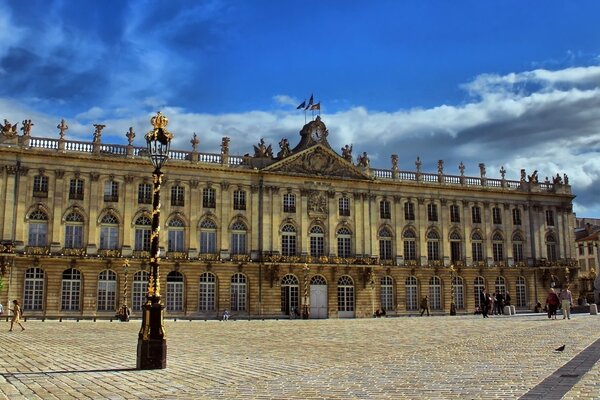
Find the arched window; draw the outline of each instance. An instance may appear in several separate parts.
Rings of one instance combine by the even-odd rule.
[[[453,231],[450,235],[449,240],[450,238],[451,261],[454,262],[463,260],[462,253],[462,239],[460,235],[457,231]]]
[[[550,233],[546,235],[546,239],[547,257],[548,261],[552,262],[557,260],[557,253],[556,238],[554,234]]]
[[[176,271],[172,271],[167,275],[166,298],[166,308],[168,312],[183,312],[184,287],[184,276],[180,272]]]
[[[245,224],[241,221],[237,221],[232,224],[231,229],[231,245],[230,243],[231,250],[231,254],[246,254],[247,252],[246,244],[247,232],[247,228]]]
[[[61,307],[61,310],[66,311],[78,311],[80,307],[81,274],[79,270],[71,268],[64,271],[62,275]]]
[[[523,307],[521,308],[527,307],[526,285],[526,281],[524,277],[520,276],[516,278],[516,307]]]
[[[519,233],[515,233],[512,238],[513,248],[513,257],[515,262],[520,262],[524,261],[524,254],[523,250],[524,248],[523,243],[524,241],[522,235]]]
[[[324,277],[320,275],[316,275],[312,277],[310,281],[310,285],[327,285],[327,283]]]
[[[141,311],[143,304],[145,304],[147,292],[148,280],[148,272],[144,271],[139,271],[134,274],[132,288],[132,307],[133,311]]]
[[[281,312],[287,315],[295,315],[299,313],[299,283],[297,278],[294,275],[288,274],[282,278],[281,283]]]
[[[480,262],[484,260],[483,247],[483,241],[481,236],[478,232],[474,232],[471,237],[472,245],[472,258],[474,262]]]
[[[202,221],[200,225],[200,246],[199,246],[201,254],[217,254],[217,227],[216,223],[212,220],[207,218]]]
[[[346,258],[351,256],[351,243],[352,233],[347,227],[343,227],[337,230],[337,235],[338,253],[338,257]]]
[[[503,294],[503,296],[506,292],[506,282],[504,277],[500,276],[498,276],[495,281],[495,290],[499,293]]]
[[[503,239],[502,235],[498,232],[497,232],[492,236],[493,256],[494,262],[504,261],[504,246]]]
[[[410,311],[414,310],[418,310],[418,283],[417,278],[413,276],[408,276],[405,281],[406,295],[406,308]]]
[[[204,272],[200,277],[199,300],[199,311],[205,312],[208,311],[216,311],[216,278],[214,274],[209,272]]]
[[[441,295],[441,281],[439,277],[434,276],[429,279],[429,304],[432,310],[442,310]]]
[[[174,218],[169,221],[168,232],[168,252],[183,252],[185,247],[185,224],[182,219],[178,218]]]
[[[394,310],[395,306],[394,298],[393,281],[392,277],[388,276],[382,277],[380,282],[381,288],[380,300],[382,309],[387,311]]]
[[[432,230],[427,233],[427,242],[428,260],[431,261],[436,260],[440,260],[440,253],[439,246],[440,238],[437,232]]]
[[[116,311],[117,278],[116,273],[110,270],[103,270],[98,276],[97,301],[97,307],[98,311]]]
[[[36,210],[31,212],[29,216],[29,225],[28,246],[47,246],[48,219],[48,215],[41,210]]]
[[[385,260],[392,260],[392,234],[389,229],[384,227],[384,228],[380,229],[379,234],[379,253],[380,259]]]
[[[465,309],[464,294],[464,286],[463,279],[459,276],[453,276],[452,283],[454,291],[454,299],[455,305],[457,309]]]
[[[100,250],[113,250],[118,248],[119,242],[119,221],[114,214],[109,212],[104,215],[101,220],[100,225]]]
[[[415,232],[411,229],[405,230],[403,235],[404,247],[404,259],[406,260],[413,261],[417,259],[416,246],[416,237]]]
[[[309,233],[310,243],[310,255],[313,257],[319,257],[324,255],[324,230],[319,226],[316,225],[311,228]]]
[[[485,281],[483,277],[479,276],[474,279],[474,298],[476,307],[478,307],[481,311],[481,307],[480,294],[483,289],[485,289]]]
[[[25,273],[23,303],[23,310],[28,311],[40,311],[43,309],[44,291],[44,272],[42,268],[36,267],[27,269]]]
[[[240,273],[236,273],[238,274],[233,275],[231,281],[231,297],[230,302],[232,311],[246,311],[247,295],[247,289],[246,276]]]
[[[144,216],[140,216],[135,222],[135,251],[150,251],[151,247],[151,239],[150,241],[151,233],[151,221],[148,217]]]
[[[283,256],[292,256],[296,255],[296,230],[294,226],[290,224],[287,224],[282,227],[281,234],[281,250]]]
[[[338,281],[338,312],[354,312],[354,285],[351,277],[345,275],[340,277]]]
[[[84,219],[82,215],[76,212],[72,212],[66,216],[65,221],[65,242],[64,247],[69,248],[78,249],[83,247],[83,235]]]

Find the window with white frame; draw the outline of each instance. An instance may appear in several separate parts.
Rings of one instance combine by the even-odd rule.
[[[138,204],[152,204],[152,197],[153,189],[151,184],[147,183],[141,183],[138,187]]]
[[[24,284],[23,307],[23,311],[40,311],[43,309],[44,297],[44,269],[37,267],[31,267],[25,273]]]
[[[201,222],[200,227],[200,246],[199,246],[201,254],[217,254],[217,225],[213,220],[206,218]]]
[[[393,279],[389,276],[385,276],[380,279],[381,290],[380,297],[381,307],[383,310],[390,311],[395,309]]]
[[[185,204],[185,191],[183,186],[177,185],[175,185],[171,187],[171,206],[184,206]]]
[[[205,272],[200,276],[199,299],[199,311],[203,312],[216,310],[216,278],[214,274],[209,272]]]
[[[460,223],[460,207],[457,205],[450,205],[450,222],[453,223]]]
[[[72,200],[83,200],[84,198],[84,181],[81,179],[75,178],[70,180],[69,191],[69,199]]]
[[[83,235],[84,221],[83,217],[80,213],[74,212],[70,212],[65,218],[65,241],[64,248],[78,249],[83,247]]]
[[[495,281],[495,289],[498,293],[505,294],[506,292],[506,281],[504,277],[500,276],[498,276]]]
[[[352,233],[347,227],[343,227],[337,230],[337,243],[338,257],[346,258],[351,256],[351,243]]]
[[[406,229],[403,234],[404,255],[404,259],[407,260],[412,261],[417,259],[416,246],[416,236],[415,232],[411,229]]]
[[[179,218],[174,218],[169,221],[168,230],[168,252],[183,252],[185,249],[185,224],[183,220]]]
[[[203,207],[206,208],[216,208],[216,190],[213,188],[204,188],[203,191]]]
[[[429,305],[432,310],[442,310],[441,295],[441,281],[439,277],[434,276],[429,279]]]
[[[235,312],[246,311],[247,295],[247,289],[246,276],[240,273],[232,275],[231,284],[231,296],[230,298],[231,310]]]
[[[503,261],[504,259],[504,246],[503,239],[502,235],[498,232],[497,232],[493,234],[492,241],[493,259],[495,263],[496,262]]]
[[[61,296],[61,310],[66,311],[77,311],[80,309],[81,289],[81,274],[79,270],[71,268],[64,271],[62,275]]]
[[[427,206],[428,221],[433,222],[439,221],[438,220],[438,218],[437,205],[432,203],[429,203]]]
[[[513,225],[518,226],[519,226],[522,224],[521,217],[521,210],[517,208],[513,208],[512,212],[513,220]]]
[[[319,257],[324,255],[324,231],[322,227],[316,225],[311,228],[309,233],[310,247],[310,255],[313,257]]]
[[[472,223],[477,224],[481,223],[481,210],[479,206],[473,206],[471,210],[472,212]]]
[[[49,181],[47,176],[41,175],[36,175],[35,177],[34,175],[33,188],[33,196],[36,197],[47,197],[48,195],[48,183]]]
[[[236,210],[246,210],[246,193],[244,190],[238,189],[233,192],[233,209]]]
[[[283,256],[292,256],[296,255],[296,230],[294,226],[290,224],[287,224],[282,227],[281,234],[281,252]]]
[[[237,221],[232,224],[231,229],[231,241],[230,245],[231,249],[231,254],[247,254],[247,228],[245,224],[241,221]]]
[[[283,212],[288,213],[295,213],[296,211],[296,197],[294,194],[290,193],[285,193],[283,196]]]
[[[29,219],[28,246],[46,246],[47,244],[48,219],[48,215],[44,212],[40,210],[35,210],[29,214]]]
[[[379,230],[379,255],[380,259],[385,260],[392,260],[392,232],[387,228],[385,227]]]
[[[474,232],[471,237],[472,245],[472,258],[474,262],[480,262],[484,260],[483,247],[483,241],[481,236],[478,232]]]
[[[97,311],[116,311],[117,276],[115,272],[110,270],[104,270],[98,275],[97,298]]]
[[[465,307],[464,296],[464,288],[463,279],[459,276],[454,276],[452,280],[452,283],[454,291],[454,299],[455,305],[457,309],[464,309]]]
[[[183,312],[184,287],[184,276],[180,272],[176,271],[172,271],[167,275],[166,298],[166,308],[168,312]]]
[[[340,277],[338,281],[338,311],[343,312],[349,312],[354,311],[354,285],[351,277],[345,275]]]
[[[142,310],[142,306],[145,304],[147,292],[148,282],[148,272],[144,271],[139,271],[134,274],[133,278],[132,289],[132,310],[138,312]]]
[[[516,306],[521,308],[522,307],[527,307],[526,284],[525,278],[521,276],[519,276],[516,280]]]
[[[148,217],[144,216],[139,216],[135,222],[135,251],[150,251],[151,247],[151,221]]]
[[[350,216],[350,201],[348,197],[344,196],[343,196],[339,198],[338,203],[339,216]]]
[[[404,203],[404,216],[406,221],[414,221],[415,219],[415,210],[414,203],[409,201],[409,202]]]
[[[428,260],[431,261],[436,260],[440,260],[440,251],[439,247],[440,243],[440,238],[438,233],[434,230],[430,230],[427,234],[427,244]]]
[[[100,250],[108,250],[117,249],[119,244],[119,222],[115,215],[109,212],[104,215],[101,220],[100,225]]]
[[[405,281],[406,299],[406,309],[410,311],[418,310],[418,283],[417,278],[413,276],[408,276]]]

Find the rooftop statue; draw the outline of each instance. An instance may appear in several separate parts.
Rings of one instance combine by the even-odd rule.
[[[2,128],[1,130],[3,135],[10,138],[15,136],[18,134],[17,129],[17,127],[18,123],[14,124],[14,125],[10,123],[7,119],[4,119],[4,124],[0,125]]]

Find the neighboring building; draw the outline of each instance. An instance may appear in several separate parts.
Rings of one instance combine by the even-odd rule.
[[[600,219],[582,218],[576,218],[575,236],[577,249],[577,257],[579,265],[578,275],[577,277],[580,283],[580,294],[589,302],[595,302],[594,297],[594,282],[598,272],[600,223]]]
[[[421,297],[428,294],[433,312],[449,312],[452,292],[458,312],[472,313],[478,305],[480,289],[509,291],[517,308],[531,310],[537,300],[543,301],[549,285],[563,285],[577,273],[571,188],[566,177],[538,183],[537,171],[527,178],[523,169],[520,181],[505,180],[503,167],[500,179],[488,178],[483,163],[478,177],[465,177],[463,163],[458,168],[461,175],[448,175],[440,159],[437,173],[423,173],[418,157],[415,171],[399,171],[397,156],[391,155],[391,170],[371,168],[366,152],[354,164],[350,145],[339,154],[330,147],[326,125],[318,117],[301,128],[298,144],[293,149],[284,138],[277,154],[261,139],[252,156],[229,155],[229,138],[223,138],[221,154],[197,153],[198,139],[192,138],[192,151],[172,151],[161,190],[161,292],[168,316],[214,318],[227,309],[235,316],[254,317],[282,316],[309,304],[311,318],[369,317],[380,306],[390,315],[415,314]],[[133,131],[128,132],[129,145],[103,144],[101,138],[103,125],[97,125],[92,143],[65,140],[66,123],[60,123],[60,139],[31,137],[31,121],[23,121],[22,136],[6,120],[0,140],[0,230],[3,243],[0,253],[5,285],[0,301],[19,297],[28,316],[112,316],[119,305],[126,302],[138,316],[146,294],[151,216],[152,168],[143,148],[133,147]]]

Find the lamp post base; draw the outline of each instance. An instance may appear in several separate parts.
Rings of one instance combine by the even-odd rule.
[[[309,319],[309,313],[310,315],[309,306],[307,305],[303,305],[302,310],[302,319]]]
[[[167,346],[163,323],[163,308],[159,298],[153,298],[148,300],[144,307],[142,322],[142,326],[138,337],[137,356],[136,368],[141,370],[156,369],[166,369]]]
[[[450,315],[454,316],[455,314],[456,316],[456,308],[455,304],[451,304],[450,311]]]

